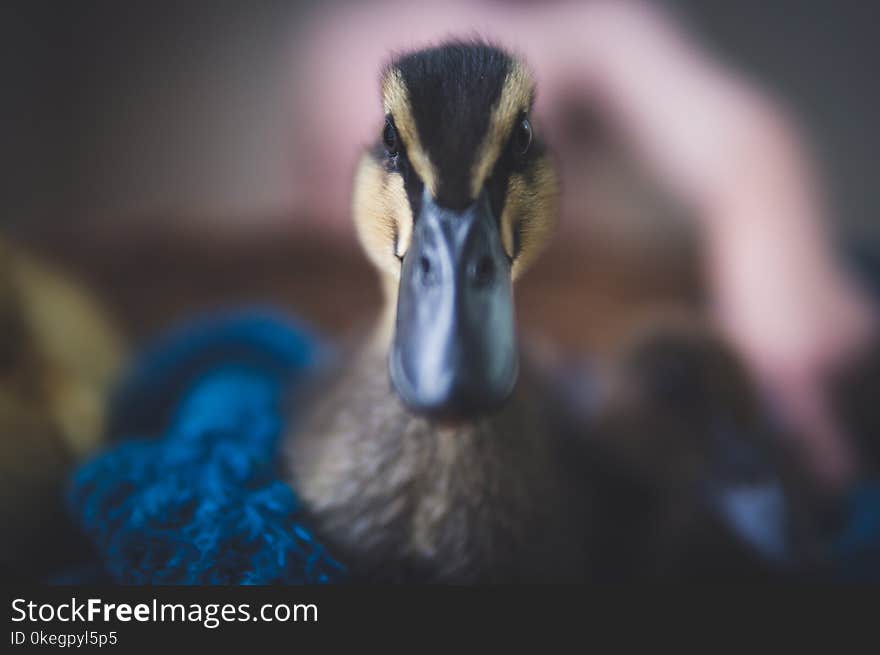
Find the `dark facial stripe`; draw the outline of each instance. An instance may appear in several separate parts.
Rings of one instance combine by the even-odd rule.
[[[472,200],[472,174],[476,159],[481,152],[492,117],[493,109],[498,105],[509,74],[514,65],[510,57],[500,50],[485,44],[458,42],[407,55],[392,64],[391,74],[397,74],[406,91],[406,99],[417,136],[409,141],[417,141],[424,154],[416,156],[411,147],[410,159],[421,177],[425,161],[430,162],[433,181],[428,187],[439,204],[454,209],[464,209]]]
[[[384,109],[386,116],[393,121],[403,146],[409,153],[408,162],[414,172],[429,189],[432,195],[436,195],[437,186],[436,181],[437,177],[435,168],[421,143],[413,114],[408,90],[398,69],[390,68],[384,75],[382,87]]]

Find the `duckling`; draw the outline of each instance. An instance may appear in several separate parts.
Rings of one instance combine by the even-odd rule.
[[[552,406],[528,358],[520,352],[515,328],[513,285],[545,247],[557,221],[558,176],[530,118],[536,88],[526,65],[498,47],[481,42],[452,42],[396,57],[380,76],[385,119],[378,140],[362,155],[354,180],[353,217],[362,247],[380,274],[386,303],[374,330],[316,392],[310,413],[286,438],[287,478],[304,503],[320,538],[363,580],[445,582],[579,581],[587,571],[586,492],[573,445],[548,427]]]
[[[123,361],[124,342],[98,303],[65,274],[16,243],[0,235],[0,521],[4,526],[4,537],[0,542],[0,567],[23,577],[33,576],[74,556],[72,532],[67,525],[62,500],[63,483],[71,467],[81,458],[94,451],[103,437],[105,402]],[[66,549],[53,547],[63,538]]]
[[[635,578],[684,579],[761,579],[819,574],[823,566],[819,523],[819,500],[768,415],[742,363],[718,334],[696,317],[678,316],[655,317],[625,341],[600,383],[590,444],[601,463],[589,475],[605,480],[604,507],[594,507],[595,520],[604,526],[594,545],[595,557],[603,559],[603,568]]]

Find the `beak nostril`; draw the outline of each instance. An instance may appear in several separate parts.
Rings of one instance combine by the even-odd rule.
[[[474,285],[480,287],[488,286],[494,280],[495,266],[492,258],[488,255],[483,255],[476,264],[471,266],[471,278]]]
[[[430,260],[426,255],[422,255],[419,260],[419,270],[421,279],[424,284],[429,285],[433,283],[434,279],[433,267]]]

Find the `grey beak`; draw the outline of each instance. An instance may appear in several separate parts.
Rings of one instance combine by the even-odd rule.
[[[518,370],[511,277],[511,264],[502,246],[498,227],[485,193],[463,211],[457,212],[438,206],[426,189],[413,231],[411,242],[402,264],[395,329],[389,362],[392,383],[405,404],[415,412],[444,417],[464,417],[495,409],[505,401],[514,388]]]

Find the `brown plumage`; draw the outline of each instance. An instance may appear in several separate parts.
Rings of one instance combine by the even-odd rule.
[[[542,404],[540,392],[524,373],[511,399],[499,413],[478,420],[445,426],[413,414],[402,404],[389,384],[386,357],[381,348],[369,345],[353,355],[316,398],[316,407],[289,442],[289,470],[292,484],[305,502],[320,537],[360,576],[375,581],[492,582],[535,581],[576,581],[583,578],[586,559],[586,497],[582,470],[566,442],[549,428],[549,407]]]

